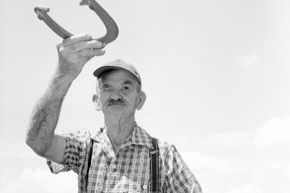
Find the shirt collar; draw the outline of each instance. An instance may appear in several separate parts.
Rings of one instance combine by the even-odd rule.
[[[133,131],[131,135],[125,141],[121,147],[122,148],[126,147],[124,146],[128,146],[135,145],[144,146],[150,149],[154,149],[153,148],[150,135],[143,129],[138,126],[136,126]],[[109,139],[109,138],[107,135],[106,130],[105,128],[101,128],[100,130],[92,139],[100,143],[107,143]]]
[[[131,137],[129,137],[125,143],[126,145],[126,143],[130,143],[136,145],[145,146],[150,149],[152,149],[153,148],[150,135],[144,130],[138,126],[136,126],[133,131],[131,135]]]

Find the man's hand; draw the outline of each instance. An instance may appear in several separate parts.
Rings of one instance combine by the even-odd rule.
[[[82,35],[80,36],[73,36],[69,38],[63,40],[57,47],[59,59],[58,72],[62,74],[62,75],[69,76],[74,79],[78,76],[82,69],[85,64],[91,59],[96,56],[100,56],[104,54],[105,52],[106,51],[102,50],[105,46],[103,43],[96,40],[92,40],[92,37],[89,35]]]

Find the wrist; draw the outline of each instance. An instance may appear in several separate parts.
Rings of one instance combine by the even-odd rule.
[[[57,69],[53,75],[53,76],[50,83],[50,88],[49,90],[53,92],[56,96],[60,95],[65,95],[65,94],[70,87],[72,83],[76,77],[71,75],[67,73],[64,73],[58,69]]]
[[[80,63],[76,63],[68,61],[69,60],[60,59],[58,62],[57,68],[56,72],[61,76],[64,78],[70,79],[74,80],[80,73],[82,69],[83,64],[82,66]]]
[[[64,82],[70,83],[77,78],[77,77],[79,73],[66,69],[65,69],[62,67],[58,66],[55,72],[55,77],[58,79],[62,80]]]

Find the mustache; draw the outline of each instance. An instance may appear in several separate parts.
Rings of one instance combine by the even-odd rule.
[[[114,105],[121,105],[126,104],[124,99],[121,98],[116,100],[114,99],[108,99],[107,105],[109,106]]]

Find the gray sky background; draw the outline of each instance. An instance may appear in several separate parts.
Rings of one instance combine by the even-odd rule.
[[[137,113],[138,124],[151,134],[176,145],[187,163],[200,182],[205,193],[289,193],[290,189],[290,75],[290,11],[290,2],[286,0],[205,0],[201,1],[183,0],[118,0],[100,0],[99,3],[109,12],[119,25],[120,33],[118,39],[107,47],[105,56],[95,58],[86,65],[82,73],[75,81],[64,102],[57,132],[86,131],[95,131],[103,125],[102,115],[94,110],[91,98],[94,92],[95,80],[92,74],[93,70],[103,63],[120,58],[135,65],[141,75],[147,95],[147,100],[142,110]],[[8,1],[0,0],[0,164],[0,193],[32,192],[55,193],[77,192],[77,179],[75,174],[69,173],[57,175],[50,174],[45,164],[45,160],[36,156],[24,143],[25,132],[33,105],[44,91],[56,66],[57,61],[56,44],[61,41],[42,21],[38,20],[33,10],[34,6],[47,6],[51,8],[50,15],[64,27],[74,34],[91,34],[95,37],[102,36],[105,32],[104,26],[93,12],[86,7],[80,7],[77,0],[44,0]]]

